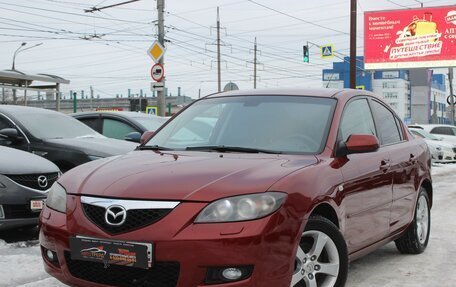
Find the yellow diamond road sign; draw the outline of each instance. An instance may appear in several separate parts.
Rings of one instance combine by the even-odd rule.
[[[155,41],[150,47],[147,52],[147,54],[151,57],[154,62],[158,63],[159,61],[163,56],[165,52],[165,48],[157,41]]]

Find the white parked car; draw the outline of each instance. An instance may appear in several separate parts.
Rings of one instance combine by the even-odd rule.
[[[456,144],[456,126],[451,125],[439,124],[415,124],[407,126],[410,128],[414,128],[421,129],[427,131],[427,132],[435,135],[439,138],[441,138],[454,144]]]
[[[409,130],[416,136],[423,138],[428,146],[431,152],[433,162],[456,162],[456,145],[437,136],[429,133],[423,129],[415,128],[410,128],[409,126]]]

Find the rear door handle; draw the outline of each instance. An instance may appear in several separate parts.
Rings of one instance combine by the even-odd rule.
[[[380,170],[383,170],[381,171],[385,172],[389,169],[391,165],[390,166],[390,161],[389,159],[385,159],[381,161]]]

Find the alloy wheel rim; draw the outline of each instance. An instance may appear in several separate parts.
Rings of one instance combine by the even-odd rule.
[[[428,204],[426,199],[424,196],[420,196],[419,200],[418,201],[416,213],[416,231],[420,244],[425,244],[427,237],[429,226],[429,213]]]
[[[339,272],[339,264],[340,266],[339,254],[335,243],[329,236],[322,232],[313,230],[309,231],[305,231],[302,235],[301,242],[297,250],[295,268],[290,287],[333,287],[336,283]],[[310,238],[311,245],[305,245],[302,241],[309,241]]]

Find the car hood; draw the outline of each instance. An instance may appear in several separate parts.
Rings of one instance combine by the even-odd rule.
[[[54,164],[48,160],[37,155],[19,150],[0,146],[0,174],[9,175],[41,174],[46,173],[54,173],[59,171],[59,168]]]
[[[212,201],[216,199],[236,195],[263,192],[280,179],[298,169],[317,163],[316,156],[296,156],[300,159],[295,160],[279,155],[245,154],[204,152],[161,153],[152,151],[136,151],[123,156],[93,161],[75,168],[66,173],[59,181],[66,189],[68,193],[84,195],[120,198],[167,200]]]
[[[132,151],[136,148],[137,144],[131,142],[109,138],[101,137],[86,137],[82,138],[75,138],[53,139],[46,139],[45,141],[54,145],[67,148],[69,149],[81,151],[89,155],[101,157],[106,157],[124,154],[128,152]]]
[[[454,149],[452,148],[456,147],[456,144],[445,140],[441,140],[443,141],[433,141],[433,144],[437,145],[435,146],[440,146],[444,148],[450,149]]]

